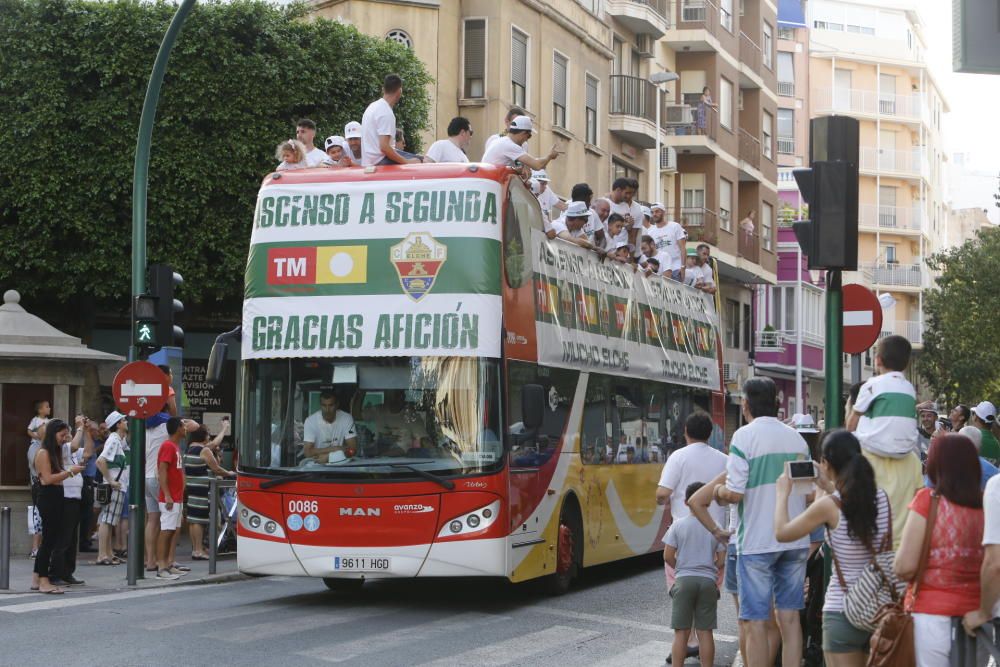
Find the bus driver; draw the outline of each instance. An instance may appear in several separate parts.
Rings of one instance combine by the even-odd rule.
[[[340,403],[334,391],[324,390],[320,397],[320,410],[309,416],[304,422],[303,447],[303,456],[321,463],[339,461],[345,458],[345,449],[351,450],[351,456],[357,445],[355,424],[351,415],[338,409]]]

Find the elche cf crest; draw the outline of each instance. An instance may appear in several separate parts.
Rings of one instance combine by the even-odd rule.
[[[403,291],[414,300],[418,301],[432,289],[437,275],[447,258],[447,248],[444,244],[437,242],[429,233],[417,232],[410,234],[399,243],[390,247],[390,259],[397,271]]]

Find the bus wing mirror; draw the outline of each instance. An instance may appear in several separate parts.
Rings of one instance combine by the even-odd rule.
[[[546,398],[544,388],[538,384],[527,384],[523,385],[521,394],[522,404],[521,408],[522,414],[522,420],[526,431],[532,431],[541,427],[543,419],[543,410],[546,403]]]
[[[228,349],[228,343],[223,341],[216,341],[213,345],[211,349],[206,371],[206,381],[209,385],[214,386],[218,385],[222,381],[224,370],[224,364],[227,357]]]

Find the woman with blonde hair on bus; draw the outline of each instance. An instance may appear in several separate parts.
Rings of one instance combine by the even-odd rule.
[[[276,149],[275,158],[280,161],[276,171],[290,170],[307,168],[309,166],[306,157],[307,152],[303,143],[294,139],[290,139],[279,144]]]

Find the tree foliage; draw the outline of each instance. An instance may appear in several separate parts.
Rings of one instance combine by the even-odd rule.
[[[276,7],[257,0],[198,4],[189,17],[171,54],[154,126],[148,197],[148,261],[170,263],[186,277],[181,298],[208,311],[238,312],[256,193],[263,176],[273,169],[275,145],[294,136],[296,120],[307,116],[318,123],[317,144],[329,134],[342,134],[346,121],[360,120],[366,104],[379,96],[382,77],[394,71],[404,77],[404,98],[396,110],[397,121],[414,144],[427,123],[429,74],[415,56],[399,44],[362,35],[354,27],[306,16],[305,6]],[[35,302],[74,305],[82,296],[101,306],[127,310],[130,287],[131,198],[134,151],[141,108],[153,59],[177,5],[164,2],[65,0],[0,0],[0,150],[5,165],[0,170],[0,286],[15,287]]]
[[[919,359],[918,370],[936,394],[953,403],[975,404],[982,400],[1000,401],[1000,309],[997,305],[997,297],[1000,293],[1000,228],[983,228],[974,239],[960,246],[935,255],[928,260],[930,268],[940,272],[936,288],[925,293],[924,300],[925,319],[924,350]]]

